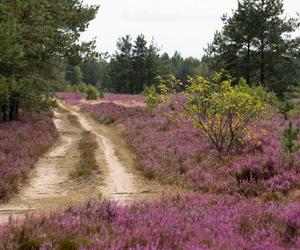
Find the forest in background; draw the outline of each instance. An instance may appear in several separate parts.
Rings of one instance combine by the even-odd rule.
[[[238,2],[238,7],[231,14],[222,16],[223,28],[215,33],[214,40],[206,47],[204,56],[200,59],[195,57],[183,58],[177,50],[172,56],[160,51],[154,40],[146,41],[144,36],[140,35],[134,39],[129,34],[117,40],[117,49],[113,55],[103,54],[96,52],[95,41],[79,43],[80,34],[87,29],[90,21],[94,19],[99,6],[86,6],[80,1],[62,0],[58,6],[50,1],[42,1],[32,0],[24,2],[1,1],[0,6],[0,108],[0,120],[4,121],[17,119],[20,108],[24,110],[40,110],[50,108],[53,103],[53,95],[55,91],[74,91],[78,85],[86,83],[90,86],[87,90],[92,98],[99,96],[94,89],[107,92],[136,94],[142,92],[146,86],[158,85],[157,76],[167,79],[171,74],[185,84],[189,76],[201,75],[207,78],[224,69],[238,81],[243,77],[248,84],[264,85],[271,91],[282,97],[288,91],[299,84],[300,74],[300,38],[295,35],[300,25],[299,17],[287,17],[284,12],[283,0],[247,0]]]
[[[205,58],[201,60],[195,57],[184,58],[177,50],[172,56],[165,52],[163,54],[153,40],[150,42],[146,41],[144,35],[140,34],[134,41],[129,34],[121,38],[117,41],[117,51],[112,55],[105,53],[100,56],[99,60],[86,62],[75,66],[62,62],[56,73],[58,77],[57,82],[61,84],[57,86],[59,90],[72,90],[72,86],[76,86],[82,83],[93,85],[105,92],[109,92],[133,94],[137,94],[142,92],[145,86],[158,85],[157,77],[160,76],[166,78],[173,75],[185,83],[188,76],[194,76],[199,75],[208,76],[210,73],[208,64],[205,60]]]
[[[111,55],[105,53],[96,61],[73,66],[63,63],[59,69],[58,80],[61,84],[58,89],[65,90],[82,82],[93,85],[102,90],[110,92],[136,94],[142,92],[145,86],[158,85],[157,75],[165,79],[172,75],[186,83],[189,76],[193,77],[197,75],[208,77],[224,68],[228,72],[238,80],[243,77],[248,84],[263,85],[283,98],[284,92],[291,91],[300,81],[300,38],[295,36],[295,32],[299,29],[299,17],[289,17],[285,15],[283,2],[276,0],[264,1],[248,0],[246,1],[239,1],[237,9],[233,11],[231,15],[225,14],[221,17],[223,22],[223,28],[215,33],[213,41],[204,50],[204,56],[200,59],[196,57],[183,58],[177,50],[172,56],[160,50],[154,41],[146,41],[142,34],[133,40],[131,36],[127,35],[119,39],[116,44],[116,52]]]

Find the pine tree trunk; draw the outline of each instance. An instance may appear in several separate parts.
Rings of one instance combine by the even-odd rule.
[[[260,82],[263,86],[265,83],[265,43],[264,38],[265,40],[264,33],[264,27],[262,26],[261,30],[260,41]],[[262,3],[261,9],[262,7],[262,15],[264,15],[265,0],[262,0],[261,5]],[[261,19],[264,20],[264,18]],[[260,24],[262,25],[264,24]]]
[[[3,105],[2,108],[1,113],[2,111],[2,120],[3,122],[7,121],[7,105]]]
[[[265,83],[265,54],[264,41],[262,41],[260,58],[260,81],[263,86]]]
[[[251,43],[248,39],[247,46],[247,65],[246,80],[247,84],[250,84],[250,47]]]
[[[18,97],[14,96],[10,98],[9,115],[9,120],[12,121],[18,119],[19,109],[19,102]]]
[[[15,103],[15,102],[14,98],[10,98],[9,113],[9,120],[11,121],[15,119],[15,115],[14,113],[15,107],[14,109]]]
[[[16,99],[15,110],[15,119],[18,119],[19,117],[19,99],[20,98]]]

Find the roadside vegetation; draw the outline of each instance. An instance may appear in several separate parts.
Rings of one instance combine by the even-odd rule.
[[[118,123],[123,125],[123,134],[131,148],[137,157],[137,166],[150,178],[155,178],[164,183],[180,185],[195,191],[213,194],[235,194],[250,197],[263,197],[267,199],[287,198],[291,192],[299,187],[299,176],[298,166],[300,157],[296,143],[298,139],[294,130],[290,131],[289,124],[281,114],[276,111],[276,107],[271,108],[270,102],[274,102],[274,96],[267,94],[262,88],[253,89],[264,95],[258,95],[256,101],[263,102],[270,108],[265,114],[261,113],[252,115],[248,109],[244,118],[239,110],[235,111],[230,108],[228,114],[222,109],[222,114],[215,113],[211,118],[213,122],[209,123],[208,117],[195,114],[195,117],[205,117],[207,124],[213,125],[209,129],[221,130],[215,128],[218,124],[217,118],[223,118],[222,134],[216,135],[226,150],[221,151],[207,133],[209,128],[205,129],[186,116],[186,109],[189,99],[182,94],[176,97],[180,101],[174,101],[172,105],[164,102],[151,113],[147,112],[148,107],[126,107],[117,105],[113,103],[104,103],[93,105],[81,102],[78,98],[76,102],[84,110],[91,113],[94,118],[105,124]],[[300,126],[300,116],[296,113],[290,120],[294,126]],[[230,127],[234,126],[238,126],[233,130],[238,132],[236,141],[232,142]],[[219,96],[214,95],[214,101],[223,105],[225,100],[223,95]],[[238,120],[227,120],[228,116],[221,116],[231,114],[232,118],[237,114]],[[244,98],[244,109],[247,102],[253,104],[251,99]],[[224,144],[227,135],[229,137],[228,144]],[[293,147],[292,153],[289,153],[288,147]],[[73,95],[70,103],[75,103]],[[242,117],[249,123],[245,124]],[[247,94],[242,87],[242,93]],[[234,97],[227,100],[236,100]]]
[[[53,144],[57,136],[57,132],[51,118],[44,115],[38,115],[28,115],[25,117],[20,116],[19,121],[14,121],[0,124],[0,164],[1,168],[0,173],[0,202],[4,202],[13,196],[21,185],[25,182],[28,175],[41,155],[46,152],[49,147]]]
[[[99,171],[99,167],[96,160],[95,156],[95,152],[98,146],[94,136],[91,132],[87,131],[86,131],[82,133],[82,138],[80,139],[79,146],[79,153],[80,151],[78,166],[76,166],[76,169],[71,175],[76,178],[89,178],[93,177],[93,175],[98,173]]]

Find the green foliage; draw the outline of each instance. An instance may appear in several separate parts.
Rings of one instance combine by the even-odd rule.
[[[278,109],[280,113],[284,116],[285,120],[288,120],[289,116],[289,115],[294,108],[295,108],[294,104],[290,101],[286,100],[287,101],[280,101],[278,104]]]
[[[208,137],[219,153],[228,153],[236,146],[240,144],[249,138],[252,131],[259,119],[264,115],[270,107],[270,102],[274,100],[274,95],[269,93],[262,87],[252,87],[246,84],[245,80],[241,79],[237,84],[233,84],[234,80],[223,71],[208,79],[198,76],[194,78],[190,78],[183,94],[187,97],[185,102],[179,102],[183,110],[183,114],[192,120],[196,128],[202,131]],[[174,77],[172,77],[167,81],[161,80],[160,89],[168,101],[168,93],[176,93],[176,86],[183,84]]]
[[[206,76],[210,74],[206,63],[201,62],[199,59],[191,57],[184,59],[177,50],[171,58],[166,52],[159,56],[159,51],[153,40],[147,47],[147,42],[143,35],[139,35],[133,43],[132,38],[128,35],[118,40],[116,53],[113,55],[110,63],[106,65],[109,69],[111,79],[106,79],[106,81],[111,82],[111,88],[113,92],[130,93],[140,93],[145,86],[157,85],[158,83],[156,79],[159,74],[163,79],[167,79],[171,74],[185,83],[188,77],[189,76],[194,76],[198,74],[204,75]]]
[[[141,93],[145,86],[157,85],[158,83],[156,79],[159,74],[163,79],[167,79],[172,74],[185,83],[189,76],[203,75],[206,76],[212,74],[208,68],[208,63],[193,57],[183,58],[177,50],[171,58],[166,52],[159,56],[159,50],[153,40],[148,44],[143,35],[139,35],[135,41],[132,41],[132,37],[128,35],[119,39],[117,43],[117,51],[111,56],[111,60],[108,60],[110,56],[107,53],[101,54],[99,60],[89,60],[79,65],[81,72],[81,77],[77,77],[87,84],[92,85],[107,92],[128,93]],[[77,85],[75,67],[63,61],[61,68],[63,72],[58,75],[60,79],[59,82],[68,82],[73,85]],[[65,79],[61,80],[61,74],[65,74]],[[76,75],[80,76],[79,71]],[[60,86],[58,89],[62,89]]]
[[[5,0],[0,2],[0,52],[1,56],[0,65],[0,75],[4,80],[7,86],[6,88],[1,88],[2,91],[1,96],[6,96],[7,88],[9,92],[9,109],[7,111],[1,107],[2,116],[2,120],[6,119],[6,111],[10,120],[18,118],[19,108],[33,110],[49,109],[53,105],[52,81],[58,80],[53,75],[52,69],[56,68],[62,58],[69,61],[73,64],[80,63],[83,57],[94,57],[98,54],[93,51],[94,47],[94,42],[78,42],[81,32],[85,31],[89,23],[96,15],[98,7],[85,5],[79,0],[64,0],[57,2],[48,0],[42,1],[31,0],[25,1],[11,1]],[[77,74],[78,79],[81,77]]]
[[[299,66],[294,58],[299,58],[299,54],[300,42],[299,38],[292,38],[291,34],[297,30],[300,24],[299,19],[293,18],[288,18],[284,14],[283,0],[243,0],[238,2],[238,8],[232,12],[232,16],[224,15],[222,18],[224,25],[222,30],[215,33],[214,41],[208,47],[206,51],[211,60],[211,65],[216,71],[223,67],[236,77],[244,77],[248,83],[259,83],[267,86],[281,96],[290,84],[296,84],[300,77]]]
[[[81,70],[79,66],[73,66],[69,64],[66,64],[65,69],[65,80],[71,84],[72,85],[78,85],[83,82],[82,78],[82,75]]]
[[[88,85],[86,89],[86,99],[89,100],[94,100],[98,99],[99,95],[98,91],[94,86],[90,85]]]
[[[300,148],[300,144],[297,143],[298,137],[300,130],[299,128],[294,128],[292,122],[290,122],[288,128],[285,128],[283,132],[282,145],[283,149],[287,151],[290,154],[297,152]]]
[[[97,87],[98,94],[98,98],[104,98],[104,93],[100,85],[99,87]]]
[[[146,86],[143,92],[143,94],[146,98],[147,107],[149,111],[153,111],[153,109],[154,109],[159,105],[160,101],[159,97],[157,93],[156,88],[154,85],[149,86],[151,87]]]
[[[76,92],[82,93],[86,93],[88,89],[88,85],[82,82],[80,84],[76,86]]]

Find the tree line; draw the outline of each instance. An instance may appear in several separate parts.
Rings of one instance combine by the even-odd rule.
[[[264,85],[279,95],[283,95],[291,87],[300,83],[300,38],[294,35],[300,26],[299,17],[295,18],[287,17],[284,12],[283,0],[240,0],[236,9],[229,15],[224,15],[222,19],[224,24],[222,30],[216,32],[213,40],[205,50],[205,54],[201,60],[195,57],[183,58],[178,51],[172,55],[162,53],[154,41],[146,41],[144,34],[133,39],[129,34],[117,40],[117,50],[113,55],[95,53],[95,42],[79,42],[80,34],[86,30],[90,21],[94,19],[99,6],[85,6],[81,0],[63,0],[59,1],[43,0],[1,0],[0,5],[0,121],[13,120],[18,118],[19,110],[39,110],[51,107],[53,103],[53,91],[59,91],[71,86],[78,85],[83,82],[107,91],[123,93],[140,93],[145,87],[157,84],[157,75],[166,80],[171,74],[185,84],[189,76],[201,75],[205,77],[210,76],[224,68],[238,81],[243,77],[248,84]]]
[[[237,83],[241,77],[245,79],[248,84],[262,85],[281,96],[292,86],[297,85],[300,81],[300,38],[293,36],[300,26],[299,18],[287,17],[284,12],[283,0],[240,0],[236,9],[229,15],[222,15],[223,27],[221,31],[216,31],[213,41],[208,45],[201,60],[193,57],[183,58],[177,50],[171,57],[166,53],[162,53],[153,40],[148,43],[143,35],[139,35],[134,41],[130,34],[118,39],[116,52],[112,55],[106,55],[100,61],[83,64],[73,70],[73,75],[81,75],[77,72],[80,70],[84,82],[94,85],[107,91],[123,93],[140,93],[146,86],[157,85],[156,77],[160,76],[165,80],[169,75],[173,75],[178,79],[185,83],[189,76],[201,75],[205,77],[210,76],[224,69],[236,78]],[[67,82],[77,83],[69,77],[70,68],[65,69]]]
[[[145,36],[140,34],[133,42],[131,36],[127,35],[118,39],[116,46],[118,50],[112,55],[104,54],[96,61],[86,62],[77,66],[73,66],[63,63],[60,72],[61,77],[59,82],[65,81],[65,86],[75,86],[82,82],[95,86],[105,91],[134,94],[142,92],[145,87],[158,84],[157,76],[165,78],[174,75],[179,79],[185,82],[188,76],[203,75],[208,75],[209,71],[207,63],[201,61],[200,59],[192,57],[185,58],[177,51],[171,56],[167,53],[160,53],[160,49],[156,45],[153,40],[150,42],[146,41]],[[69,87],[66,89],[73,89]]]
[[[81,43],[78,41],[81,33],[87,28],[89,23],[95,16],[98,10],[98,6],[86,6],[79,0],[62,0],[58,1],[46,0],[1,0],[0,5],[0,121],[4,121],[17,119],[19,114],[19,110],[41,110],[53,106],[52,80],[56,78],[54,73],[59,64],[62,59],[72,64],[79,64],[84,57],[89,58],[95,58],[97,54],[94,50],[94,41]]]
[[[253,83],[264,85],[281,96],[287,90],[289,86],[294,85],[300,82],[300,38],[293,35],[300,25],[299,18],[295,18],[287,17],[284,11],[284,7],[283,0],[243,0],[238,2],[238,7],[233,12],[231,16],[225,15],[221,18],[224,24],[222,31],[216,31],[213,41],[206,50],[210,63],[210,67],[216,70],[223,68],[239,79],[241,77],[245,78],[248,84]]]

